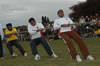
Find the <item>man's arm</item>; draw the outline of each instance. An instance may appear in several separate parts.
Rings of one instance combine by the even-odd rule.
[[[28,26],[28,31],[30,35],[33,35],[37,33],[37,31],[33,31],[32,27],[29,25]]]
[[[53,29],[54,27],[54,30],[60,29],[61,27],[62,26],[58,24],[56,19],[54,22]]]
[[[40,22],[39,27],[36,31],[37,32],[41,31],[41,32],[46,30],[43,29],[45,29],[43,25],[42,25]]]
[[[4,35],[3,29],[1,23],[0,26],[0,34],[3,41]]]
[[[74,24],[72,20],[69,18],[67,18],[69,22],[69,24],[63,24],[62,23],[61,27],[66,27],[70,26],[70,24]]]
[[[18,33],[16,29],[17,28],[13,28],[13,32],[11,33],[7,33],[5,30],[5,34],[7,38],[12,36],[13,35],[18,35]]]
[[[70,26],[70,24],[62,24],[61,27],[66,27]]]

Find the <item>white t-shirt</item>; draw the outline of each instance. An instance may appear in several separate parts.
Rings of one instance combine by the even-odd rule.
[[[66,32],[71,31],[71,26],[65,27],[61,27],[62,24],[73,24],[73,21],[69,18],[63,18],[65,17],[57,19],[54,21],[54,27],[53,25],[54,30],[60,29],[61,34],[62,32]]]
[[[42,37],[41,32],[36,32],[37,29],[43,28],[44,30],[44,26],[40,23],[36,23],[36,24],[37,25],[33,26],[30,24],[28,24],[28,31],[31,36],[31,39],[34,39]]]
[[[80,18],[79,21],[80,23],[84,23],[85,21],[85,19],[84,18]]]

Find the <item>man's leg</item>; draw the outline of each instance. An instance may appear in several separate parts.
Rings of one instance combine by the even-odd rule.
[[[22,47],[18,42],[18,40],[14,40],[13,42],[14,44],[18,49],[21,53],[23,56],[25,52],[25,51]]]
[[[0,35],[0,58],[4,57],[3,56],[3,49],[1,37]]]
[[[7,45],[7,47],[11,55],[13,55],[14,51],[12,47],[13,43],[12,45],[12,42],[8,42]]]
[[[68,46],[68,49],[73,59],[76,59],[77,54],[78,55],[74,47],[71,39],[68,35],[69,34],[63,33],[61,33],[61,36],[64,41]]]
[[[53,52],[48,43],[43,36],[42,38],[41,36],[40,41],[42,45],[45,49],[47,53],[51,56],[52,56]]]
[[[30,46],[32,51],[32,53],[34,56],[38,54],[38,52],[36,46],[38,42],[36,41],[38,40],[31,40]]]
[[[72,31],[70,34],[71,37],[73,37],[71,38],[75,40],[79,47],[82,53],[85,58],[89,55],[89,53],[84,41],[82,39],[75,31]]]

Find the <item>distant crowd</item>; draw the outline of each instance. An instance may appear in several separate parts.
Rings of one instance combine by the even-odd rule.
[[[99,22],[96,21],[99,21],[100,19],[100,17],[98,16],[89,16],[91,17],[87,16],[82,16],[77,20],[73,19],[73,20],[75,23],[79,23],[92,22],[96,22],[98,23],[85,24],[82,24],[78,26],[73,26],[73,27],[80,36],[83,37],[89,38],[92,37],[100,37],[100,22]]]

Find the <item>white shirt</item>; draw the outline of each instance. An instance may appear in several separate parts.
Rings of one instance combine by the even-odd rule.
[[[4,37],[4,34],[3,29],[1,23],[0,25],[0,33],[2,41]]]
[[[85,21],[85,19],[84,18],[80,18],[79,21],[80,23],[84,23]]]
[[[31,36],[31,39],[34,39],[42,37],[41,34],[41,32],[36,32],[37,29],[39,29],[43,28],[44,30],[44,26],[40,23],[36,23],[36,24],[37,25],[33,26],[30,24],[28,24],[28,31]]]
[[[65,27],[61,27],[62,24],[73,24],[73,21],[69,18],[63,18],[65,17],[57,19],[54,21],[54,27],[53,25],[54,30],[60,29],[61,34],[62,32],[66,32],[71,31],[71,26]]]

